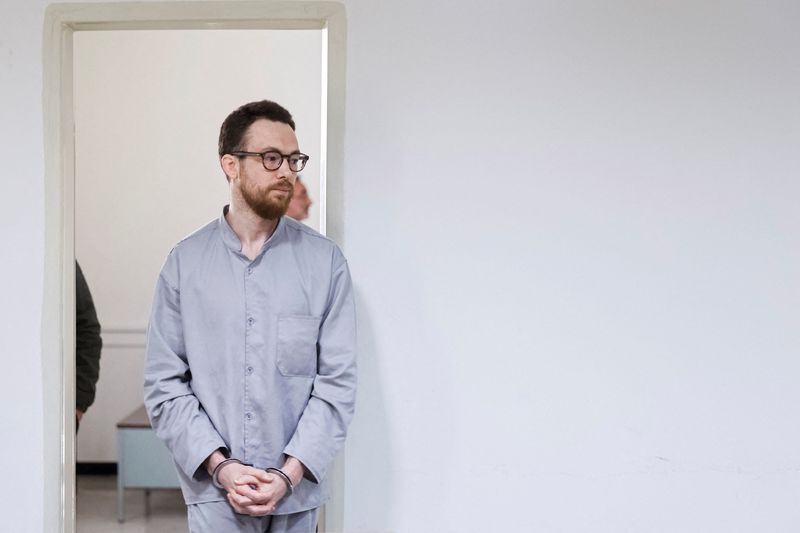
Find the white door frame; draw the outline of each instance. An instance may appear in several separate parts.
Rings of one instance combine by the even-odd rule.
[[[46,10],[43,43],[43,92],[45,171],[45,236],[44,295],[41,333],[42,337],[44,437],[43,470],[44,474],[43,531],[71,533],[75,532],[75,452],[74,448],[75,362],[75,278],[74,265],[75,153],[73,83],[73,35],[74,31],[181,29],[322,29],[326,56],[322,61],[327,67],[327,103],[323,101],[322,113],[327,119],[327,129],[322,132],[321,143],[328,156],[322,160],[321,195],[325,199],[321,223],[330,237],[343,245],[343,211],[346,24],[344,6],[338,2],[304,1],[248,1],[231,0],[204,2],[162,2],[75,4],[51,4]],[[325,506],[321,521],[330,532],[343,529],[343,466],[340,462],[332,471],[333,499]]]

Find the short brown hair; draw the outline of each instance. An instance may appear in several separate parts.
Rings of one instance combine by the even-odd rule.
[[[256,120],[263,119],[287,124],[295,131],[295,123],[290,112],[280,105],[272,101],[263,100],[245,104],[229,114],[222,124],[219,137],[218,148],[219,156],[243,150],[243,143],[245,132]]]

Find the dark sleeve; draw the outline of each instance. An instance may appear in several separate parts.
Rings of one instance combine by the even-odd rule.
[[[85,412],[93,402],[95,397],[96,386],[99,376],[99,362],[102,348],[101,329],[96,313],[92,297],[85,279],[79,266],[76,261],[76,408]]]

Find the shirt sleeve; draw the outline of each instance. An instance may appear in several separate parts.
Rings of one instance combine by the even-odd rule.
[[[93,299],[87,283],[80,267],[76,262],[75,266],[76,282],[76,408],[84,413],[95,400],[96,386],[99,377],[100,359],[102,348],[101,327],[97,317]]]
[[[214,450],[228,447],[211,422],[191,387],[191,374],[185,350],[181,316],[180,293],[174,281],[177,277],[175,251],[169,256],[158,280],[148,329],[144,381],[145,404],[153,427],[158,437],[165,442],[178,466],[189,477],[198,480],[210,477],[201,465]]]
[[[356,390],[356,359],[355,354],[356,332],[356,321],[351,279],[347,264],[338,249],[334,259],[338,264],[333,273],[327,308],[321,324],[318,340],[318,369],[314,381],[311,396],[292,437],[284,450],[284,454],[297,458],[305,467],[305,477],[316,483],[326,478],[328,470],[336,454],[343,445],[349,424],[354,413]]]

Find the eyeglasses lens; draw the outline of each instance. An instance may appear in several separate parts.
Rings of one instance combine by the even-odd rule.
[[[272,171],[279,169],[283,162],[283,156],[278,152],[267,152],[263,154],[263,163],[266,169]],[[287,157],[290,169],[294,172],[298,172],[302,171],[309,157],[302,154],[292,154]]]
[[[281,166],[283,159],[281,154],[277,152],[267,152],[263,154],[263,163],[266,169],[271,170],[277,170]]]
[[[294,172],[298,172],[302,171],[305,165],[307,160],[307,156],[297,154],[289,155],[289,166]]]

